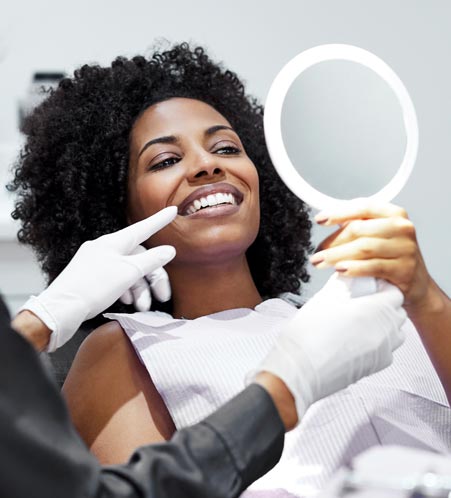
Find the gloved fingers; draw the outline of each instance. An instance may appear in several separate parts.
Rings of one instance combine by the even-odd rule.
[[[170,284],[169,277],[167,273],[163,267],[158,268],[152,273],[146,276],[146,277],[150,284],[151,290],[153,295],[158,301],[163,302],[167,302],[171,297],[171,289]]]
[[[171,297],[171,291],[168,274],[161,266],[151,273],[144,275],[149,283],[152,295],[160,302],[164,302],[168,301]],[[146,249],[142,245],[138,245],[132,252],[132,254],[140,254],[146,252]]]
[[[150,309],[152,300],[148,282],[145,278],[141,278],[132,286],[130,290],[132,294],[133,298],[133,302],[134,306],[137,311],[147,311]]]
[[[401,308],[404,302],[404,296],[402,292],[398,287],[387,281],[383,279],[377,279],[377,286],[378,290],[377,294],[382,298],[387,300],[393,307],[397,308]]]
[[[398,326],[393,335],[392,347],[392,351],[396,350],[400,346],[404,343],[406,336],[405,330],[404,330],[403,326],[407,318],[407,314],[402,307],[399,311]]]
[[[321,299],[322,300],[332,303],[337,301],[351,298],[351,289],[349,283],[350,279],[342,277],[339,273],[335,272],[336,273],[332,274],[324,285],[308,302],[315,299],[315,302]]]
[[[170,206],[143,220],[133,224],[123,229],[110,234],[105,235],[99,238],[110,246],[114,248],[122,254],[130,254],[136,246],[147,240],[149,237],[173,221],[177,214],[177,207]]]
[[[120,301],[124,304],[129,305],[133,303],[133,296],[129,288],[120,298]]]
[[[165,265],[175,257],[176,252],[174,247],[169,245],[164,245],[142,251],[138,249],[139,254],[137,254],[126,256],[127,260],[139,270],[141,276],[143,276],[151,274],[160,267]]]

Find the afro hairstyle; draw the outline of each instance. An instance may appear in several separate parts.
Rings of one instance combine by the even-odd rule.
[[[185,42],[154,53],[151,57],[137,56],[132,58],[118,57],[108,67],[85,65],[75,71],[73,77],[62,79],[59,84],[25,121],[23,127],[26,141],[15,166],[14,177],[8,188],[18,193],[12,218],[22,221],[18,236],[19,241],[32,247],[50,283],[63,270],[83,242],[127,226],[126,216],[130,134],[135,121],[150,105],[175,97],[198,99],[212,106],[228,120],[241,138],[247,154],[256,166],[259,175],[261,206],[261,225],[256,239],[246,253],[253,278],[260,294],[266,298],[274,297],[286,292],[300,294],[301,282],[307,282],[309,277],[306,269],[307,257],[311,250],[310,235],[311,224],[307,206],[286,187],[275,172],[266,147],[263,126],[263,107],[245,93],[245,87],[236,74],[213,62],[202,47],[192,48]],[[131,311],[118,302],[110,310]]]

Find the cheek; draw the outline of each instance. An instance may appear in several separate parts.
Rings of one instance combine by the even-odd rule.
[[[154,175],[157,178],[152,178],[152,174],[135,181],[134,185],[129,187],[129,191],[128,214],[131,222],[139,221],[154,214],[169,205],[170,194],[171,194],[170,182]]]
[[[260,205],[259,184],[259,178],[257,170],[253,164],[251,170],[250,168],[247,176],[246,181],[250,188],[252,192],[252,196],[254,201],[254,204],[256,204],[256,208],[260,209]]]

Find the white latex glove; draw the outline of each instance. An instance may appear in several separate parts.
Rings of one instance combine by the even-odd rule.
[[[42,320],[52,332],[47,351],[52,352],[67,342],[77,330],[83,321],[94,317],[112,304],[141,278],[153,273],[174,258],[176,250],[171,246],[160,246],[134,254],[136,247],[173,220],[177,213],[177,208],[173,206],[165,209],[148,218],[116,232],[102,236],[94,240],[83,243],[66,268],[39,296],[32,296],[20,310],[28,309]]]
[[[346,387],[364,377],[387,367],[392,361],[392,352],[403,343],[404,337],[401,327],[406,318],[406,313],[402,307],[403,295],[398,288],[382,280],[377,280],[378,292],[366,296],[352,297],[348,279],[334,274],[322,289],[299,310],[281,333],[274,348],[259,367],[259,371],[267,371],[282,379],[295,398],[298,420],[302,418],[309,406],[315,402]]]
[[[121,296],[120,300],[125,304],[129,305],[133,304],[137,311],[146,311],[150,309],[152,301],[152,294],[159,302],[167,302],[171,297],[171,290],[168,273],[161,267],[141,278],[129,289]],[[139,254],[146,251],[146,248],[140,245],[130,254]]]

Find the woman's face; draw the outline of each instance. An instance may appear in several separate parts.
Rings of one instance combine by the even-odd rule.
[[[179,209],[175,221],[150,238],[146,246],[170,244],[176,248],[177,255],[173,263],[188,262],[218,263],[244,253],[257,236],[260,221],[258,175],[255,166],[246,154],[240,139],[227,120],[211,106],[198,100],[183,98],[173,98],[149,107],[136,121],[131,134],[128,215],[130,222],[136,222],[155,213],[165,207],[175,205]]]

